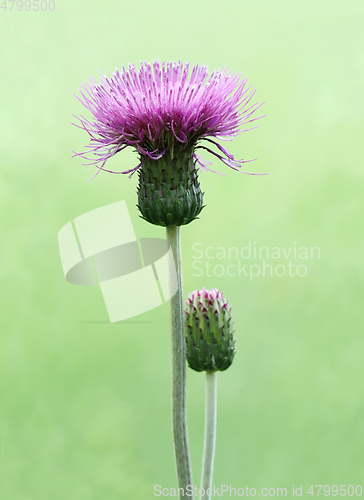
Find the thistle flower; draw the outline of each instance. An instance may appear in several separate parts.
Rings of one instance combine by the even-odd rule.
[[[83,117],[78,118],[81,124],[77,126],[86,130],[91,138],[85,152],[74,154],[90,161],[97,169],[95,176],[102,171],[120,174],[133,174],[139,171],[138,206],[143,218],[154,224],[168,226],[187,224],[196,218],[203,208],[203,197],[198,180],[197,169],[210,170],[211,164],[200,155],[201,150],[212,154],[232,169],[240,171],[242,164],[252,160],[238,160],[215,140],[231,140],[242,131],[243,126],[261,117],[251,117],[262,104],[251,103],[256,90],[247,85],[247,79],[241,79],[241,75],[229,72],[226,68],[213,72],[209,77],[207,67],[196,65],[189,76],[189,64],[155,61],[152,66],[148,63],[142,63],[138,72],[133,65],[114,73],[110,79],[102,74],[100,84],[93,78],[82,85],[78,99],[93,114],[93,122]],[[114,172],[105,168],[106,160],[128,147],[134,148],[139,158],[138,164],[130,169],[120,172]]]
[[[223,294],[216,289],[206,290],[204,287],[201,292],[197,290],[191,293],[188,297],[186,311],[186,355],[189,366],[196,371],[206,371],[210,372],[226,370],[232,364],[235,353],[235,343],[233,335],[231,312],[231,307],[228,309],[228,302],[224,299]]]

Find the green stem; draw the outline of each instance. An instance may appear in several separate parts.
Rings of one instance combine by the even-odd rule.
[[[216,432],[216,413],[217,391],[217,372],[206,372],[206,396],[205,419],[205,427],[204,450],[202,472],[201,487],[205,490],[205,494],[200,496],[200,500],[209,500],[211,496],[207,494],[207,490],[212,487],[213,467],[215,450]]]
[[[183,300],[183,289],[181,259],[180,226],[171,226],[166,228],[167,239],[171,246],[174,258],[174,262],[169,259],[168,270],[170,280],[174,280],[175,274],[174,266],[175,266],[177,278],[177,291],[170,301],[171,336],[172,350],[172,421],[174,446],[178,484],[180,489],[180,499],[193,499],[187,489],[187,486],[192,486],[192,478],[187,431],[186,398],[186,365],[184,319]]]

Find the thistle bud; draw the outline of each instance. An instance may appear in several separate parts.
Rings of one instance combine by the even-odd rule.
[[[173,147],[157,160],[148,158],[139,170],[138,201],[138,208],[143,219],[153,224],[166,227],[186,225],[196,219],[203,207],[203,196],[198,179],[192,148]]]
[[[202,291],[196,290],[189,295],[185,312],[186,314],[186,355],[189,366],[196,371],[224,371],[232,364],[236,350],[233,334],[233,324],[231,316],[231,309],[221,293],[216,289],[207,290],[203,287]]]

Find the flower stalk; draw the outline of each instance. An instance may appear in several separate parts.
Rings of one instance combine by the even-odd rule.
[[[182,499],[191,499],[191,495],[187,496],[188,491],[187,486],[192,485],[192,476],[187,431],[186,394],[186,355],[184,321],[183,302],[183,288],[181,258],[180,226],[171,226],[166,228],[167,241],[170,243],[173,255],[168,264],[168,270],[169,278],[173,280],[175,266],[177,277],[177,291],[170,301],[171,344],[172,358],[172,422],[174,446],[176,466],[178,481],[178,487],[183,489],[184,494],[179,497]]]
[[[205,388],[206,392],[205,417],[205,425],[204,448],[202,468],[201,487],[205,493],[200,496],[200,500],[210,500],[211,495],[208,495],[208,489],[212,487],[213,470],[215,450],[216,434],[216,418],[217,396],[217,371],[213,372],[206,372]]]

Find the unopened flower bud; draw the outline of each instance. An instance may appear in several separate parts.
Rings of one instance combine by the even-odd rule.
[[[189,295],[186,308],[186,354],[188,363],[191,368],[197,371],[221,371],[225,370],[232,364],[236,350],[233,334],[233,324],[231,316],[231,307],[228,307],[228,302],[224,299],[223,294],[216,289],[207,290],[203,287],[202,291],[196,290]]]

